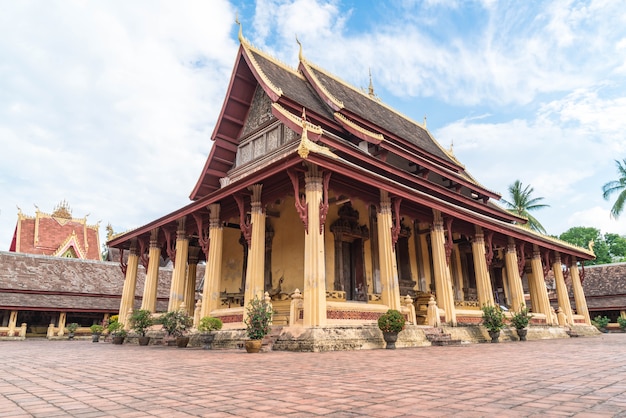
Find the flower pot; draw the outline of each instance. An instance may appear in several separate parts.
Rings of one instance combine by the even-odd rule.
[[[216,335],[213,333],[203,333],[202,336],[203,349],[207,350],[212,349],[212,344]]]
[[[260,352],[262,344],[262,340],[248,340],[246,341],[245,342],[245,347],[247,352],[250,353],[256,353]]]
[[[69,340],[73,340],[74,338],[74,334],[73,332],[69,332],[68,334],[68,338]]]
[[[95,343],[99,342],[100,334],[92,334],[92,342]]]
[[[398,336],[398,332],[383,332],[383,336],[384,340],[386,343],[386,349],[396,349],[395,344],[397,340]]]
[[[124,341],[125,337],[123,336],[113,336],[112,339],[112,344],[118,345],[122,345]]]
[[[489,331],[489,334],[491,338],[491,343],[498,343],[499,341],[500,332],[499,330],[497,331]]]
[[[528,332],[527,328],[523,328],[521,329],[516,329],[517,334],[520,339],[520,341],[526,341],[527,333]]]
[[[177,337],[176,340],[176,346],[179,348],[186,348],[189,342],[190,338],[191,337],[185,336],[181,336],[183,337]]]
[[[152,337],[146,336],[141,336],[139,337],[138,338],[138,344],[141,346],[145,346],[149,345],[150,339]]]

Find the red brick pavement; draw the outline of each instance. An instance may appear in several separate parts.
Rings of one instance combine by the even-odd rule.
[[[178,349],[174,347],[95,344],[88,341],[56,341],[34,340],[0,342],[0,417],[143,417],[152,416],[175,417],[193,416],[216,417],[306,417],[317,416],[350,417],[360,416],[383,417],[459,416],[470,417],[495,416],[574,416],[581,417],[626,416],[626,334],[605,334],[600,337],[472,345],[457,347],[427,347],[392,350],[318,353],[297,353],[275,352],[252,354],[237,350]]]

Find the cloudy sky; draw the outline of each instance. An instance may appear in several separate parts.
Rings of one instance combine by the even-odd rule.
[[[626,235],[626,214],[617,222],[608,217],[612,202],[602,200],[601,185],[618,177],[614,160],[626,158],[626,1],[513,2],[432,0],[362,1],[357,0],[157,1],[26,1],[0,3],[0,250],[7,250],[15,228],[18,207],[32,216],[36,207],[49,214],[62,199],[68,201],[76,218],[87,215],[90,223],[101,221],[101,233],[108,222],[118,232],[140,226],[185,204],[212,146],[210,136],[219,113],[238,47],[236,14],[249,41],[291,66],[297,66],[296,33],[303,45],[306,57],[357,87],[367,87],[370,69],[377,96],[414,120],[426,118],[429,130],[446,149],[452,142],[455,155],[482,184],[506,197],[508,185],[517,179],[534,187],[536,196],[543,196],[550,207],[534,213],[550,234],[557,235],[574,226],[589,226]]]

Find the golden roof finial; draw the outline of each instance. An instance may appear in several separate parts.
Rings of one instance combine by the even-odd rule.
[[[238,18],[238,13],[236,13],[236,16],[235,23],[240,26],[239,27],[238,38],[241,43],[244,43],[244,39],[242,31],[242,25]]]
[[[426,128],[427,126],[427,117],[428,116],[424,115],[423,123],[423,127]]]
[[[52,214],[53,217],[61,218],[66,219],[71,219],[72,217],[71,213],[71,209],[67,201],[63,200],[55,207],[55,208]]]
[[[298,58],[299,56],[299,61],[303,61],[304,60],[303,55],[303,50],[302,45],[298,38],[297,33],[296,35],[296,41],[299,46],[299,53]]]
[[[372,77],[371,68],[369,68],[369,78],[368,95],[373,98],[374,96],[375,98],[374,88],[372,80]]]
[[[454,154],[453,146],[454,147],[453,139],[452,138],[450,145],[449,152],[452,154]]]

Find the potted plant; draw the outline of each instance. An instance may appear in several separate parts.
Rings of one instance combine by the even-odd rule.
[[[223,325],[222,321],[218,318],[207,316],[202,318],[201,317],[198,327],[198,331],[202,334],[203,349],[210,349],[216,333],[213,332],[221,329]]]
[[[103,325],[98,324],[94,324],[90,326],[90,329],[92,333],[92,342],[96,343],[99,342],[100,335],[101,335],[104,329]]]
[[[396,349],[395,344],[397,340],[398,333],[404,329],[406,321],[405,317],[398,310],[390,309],[378,318],[378,327],[383,333],[384,340],[385,340],[387,349]]]
[[[68,337],[71,341],[73,339],[76,331],[80,326],[78,323],[71,323],[66,326],[66,327],[68,330]]]
[[[146,333],[149,327],[153,325],[154,322],[152,318],[150,310],[144,310],[140,309],[133,312],[130,318],[130,325],[132,330],[139,335],[138,338],[138,342],[140,346],[146,346],[149,344],[150,338]]]
[[[529,309],[523,304],[522,304],[519,311],[514,313],[510,321],[511,325],[515,328],[518,335],[521,341],[526,341],[527,331],[528,331],[527,327],[529,323],[532,316],[529,313]]]
[[[189,342],[189,338],[186,334],[188,330],[192,326],[193,322],[191,317],[181,310],[167,312],[160,317],[160,322],[169,336],[175,338],[177,347],[181,348],[185,348]]]
[[[111,335],[113,344],[119,345],[123,344],[125,338],[127,334],[123,324],[117,321],[112,321],[114,322],[110,322],[107,328],[110,336]]]
[[[626,330],[626,318],[621,316],[617,318],[617,321],[619,325],[623,332],[624,331]]]
[[[271,305],[268,301],[261,300],[256,296],[249,304],[247,308],[247,316],[244,322],[246,326],[246,332],[248,339],[245,343],[246,351],[249,353],[258,353],[261,348],[262,339],[270,332],[270,327],[272,316],[274,312]]]
[[[591,320],[592,324],[599,330],[604,333],[608,333],[607,326],[610,322],[610,319],[606,316],[597,316]]]
[[[483,313],[482,317],[483,325],[488,331],[491,338],[491,343],[498,343],[501,329],[505,326],[504,320],[505,318],[504,314],[499,306],[485,305],[481,308]]]

